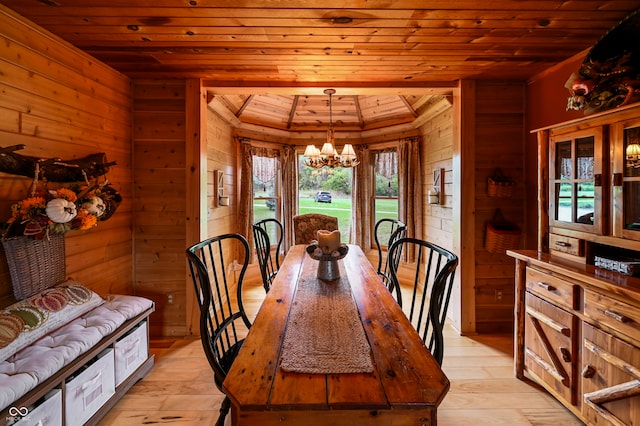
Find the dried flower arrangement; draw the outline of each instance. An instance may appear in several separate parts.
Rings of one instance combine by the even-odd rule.
[[[98,222],[108,219],[115,211],[121,201],[121,197],[104,176],[102,183],[96,176],[91,183],[86,173],[84,175],[84,182],[60,183],[53,183],[44,179],[39,163],[35,163],[35,173],[28,196],[11,206],[11,217],[4,223],[2,234],[3,239],[22,236],[32,237],[36,239],[44,239],[51,235],[61,235],[72,230],[86,230],[96,226]]]

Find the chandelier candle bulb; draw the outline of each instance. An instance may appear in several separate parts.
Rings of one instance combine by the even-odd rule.
[[[345,145],[341,154],[341,157],[345,160],[350,162],[355,160],[356,158],[356,154],[351,144],[345,144]]]
[[[340,248],[340,241],[341,235],[339,230],[332,231],[322,230],[317,230],[317,237],[318,245],[321,249],[323,253],[328,255],[332,253]]]

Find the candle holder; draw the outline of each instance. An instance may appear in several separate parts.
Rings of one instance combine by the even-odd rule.
[[[315,240],[306,247],[306,251],[313,260],[318,260],[317,278],[324,281],[333,281],[339,278],[340,276],[339,266],[337,261],[345,257],[348,252],[348,247],[346,244],[342,244],[335,250],[329,254],[324,253]]]

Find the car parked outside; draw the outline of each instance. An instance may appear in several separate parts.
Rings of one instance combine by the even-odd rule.
[[[319,202],[330,203],[332,202],[332,197],[330,192],[326,191],[320,191],[315,194],[314,199],[315,202]]]

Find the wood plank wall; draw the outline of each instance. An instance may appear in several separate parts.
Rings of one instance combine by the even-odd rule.
[[[200,220],[204,222],[204,229],[202,239],[229,233],[241,232],[237,219],[239,198],[238,169],[238,148],[237,139],[234,135],[234,129],[211,108],[207,105],[205,116],[206,140],[203,145],[203,154],[206,154],[206,182],[202,183],[206,186],[205,196],[200,201],[204,206],[207,216]],[[191,277],[187,278],[187,307],[186,330],[189,335],[199,336],[199,313],[194,290],[192,290]],[[229,206],[218,205],[215,187],[216,176],[218,171],[223,171],[223,189],[224,195],[229,196]],[[236,273],[231,271],[234,260],[240,260],[237,252],[229,250],[224,253],[224,257],[229,261],[227,268],[232,287],[235,288],[236,280]],[[188,192],[193,196],[193,191]]]
[[[453,164],[452,160],[453,154],[453,111],[451,99],[443,98],[439,103],[443,105],[435,110],[439,111],[420,127],[422,138],[422,145],[421,150],[423,174],[424,223],[423,223],[425,239],[454,252],[453,241],[453,225],[452,221],[453,207]],[[428,204],[428,191],[433,189],[433,180],[434,172],[444,168],[444,193],[440,195],[440,204]],[[453,318],[460,318],[461,303],[451,303],[448,317]]]
[[[111,168],[107,177],[124,198],[113,217],[87,232],[75,231],[66,234],[66,274],[101,294],[114,293],[129,294],[133,293],[131,223],[132,219],[131,130],[131,84],[128,78],[110,68],[0,5],[0,76],[0,146],[4,147],[17,144],[27,145],[20,153],[37,157],[71,159],[105,151],[108,161],[116,161],[118,165]],[[24,197],[29,187],[30,179],[0,173],[0,221],[5,221],[10,215],[10,205]],[[0,249],[0,307],[13,301],[10,279],[3,251]]]
[[[134,136],[135,222],[134,232],[136,293],[154,300],[156,304],[156,311],[150,319],[150,332],[156,336],[181,336],[198,333],[194,318],[195,302],[187,272],[185,249],[190,244],[187,240],[188,227],[204,228],[202,238],[230,232],[237,232],[237,185],[236,178],[237,148],[231,127],[210,110],[206,112],[206,134],[202,156],[206,161],[206,197],[198,201],[205,206],[206,216],[198,219],[204,223],[191,223],[188,219],[187,205],[200,196],[199,191],[188,185],[187,176],[191,172],[188,166],[186,134],[192,134],[186,128],[186,91],[191,83],[181,80],[135,80],[134,85]],[[217,169],[224,172],[224,193],[230,196],[231,205],[226,207],[215,206],[214,173]],[[199,232],[192,229],[193,236]],[[237,258],[230,254],[229,259]],[[194,95],[193,102],[198,102]]]
[[[486,222],[492,219],[496,209],[500,209],[506,219],[512,221],[524,229],[524,193],[526,189],[524,183],[525,159],[524,155],[525,137],[525,86],[521,83],[513,83],[476,81],[475,130],[476,139],[475,154],[476,192],[475,253],[475,283],[476,331],[480,333],[512,331],[513,327],[514,281],[515,268],[513,259],[502,253],[489,253],[485,248]],[[487,191],[487,178],[493,174],[496,168],[500,168],[506,176],[513,178],[516,183],[514,195],[508,198],[489,197]]]
[[[233,128],[228,124],[209,107],[207,113],[207,199],[207,236],[211,236],[238,231],[237,219],[239,198],[239,192],[236,179],[238,175],[237,170],[237,163],[238,147],[234,137]],[[223,172],[224,186],[223,184],[224,194],[230,196],[230,206],[216,206],[214,187],[214,173],[217,169]]]
[[[134,274],[136,293],[155,301],[156,310],[150,319],[150,334],[157,336],[186,336],[186,284],[186,205],[188,196],[186,163],[185,98],[186,80],[170,80],[135,80],[133,86],[133,118],[134,122],[133,145],[135,191],[134,198],[134,235],[135,259]]]
[[[453,110],[450,103],[448,108],[438,114],[421,127],[423,142],[421,154],[422,155],[424,206],[424,233],[428,240],[452,251],[452,204],[453,200],[452,185]],[[433,181],[434,171],[444,170],[444,193],[440,195],[439,204],[428,204],[428,191],[434,188]]]

